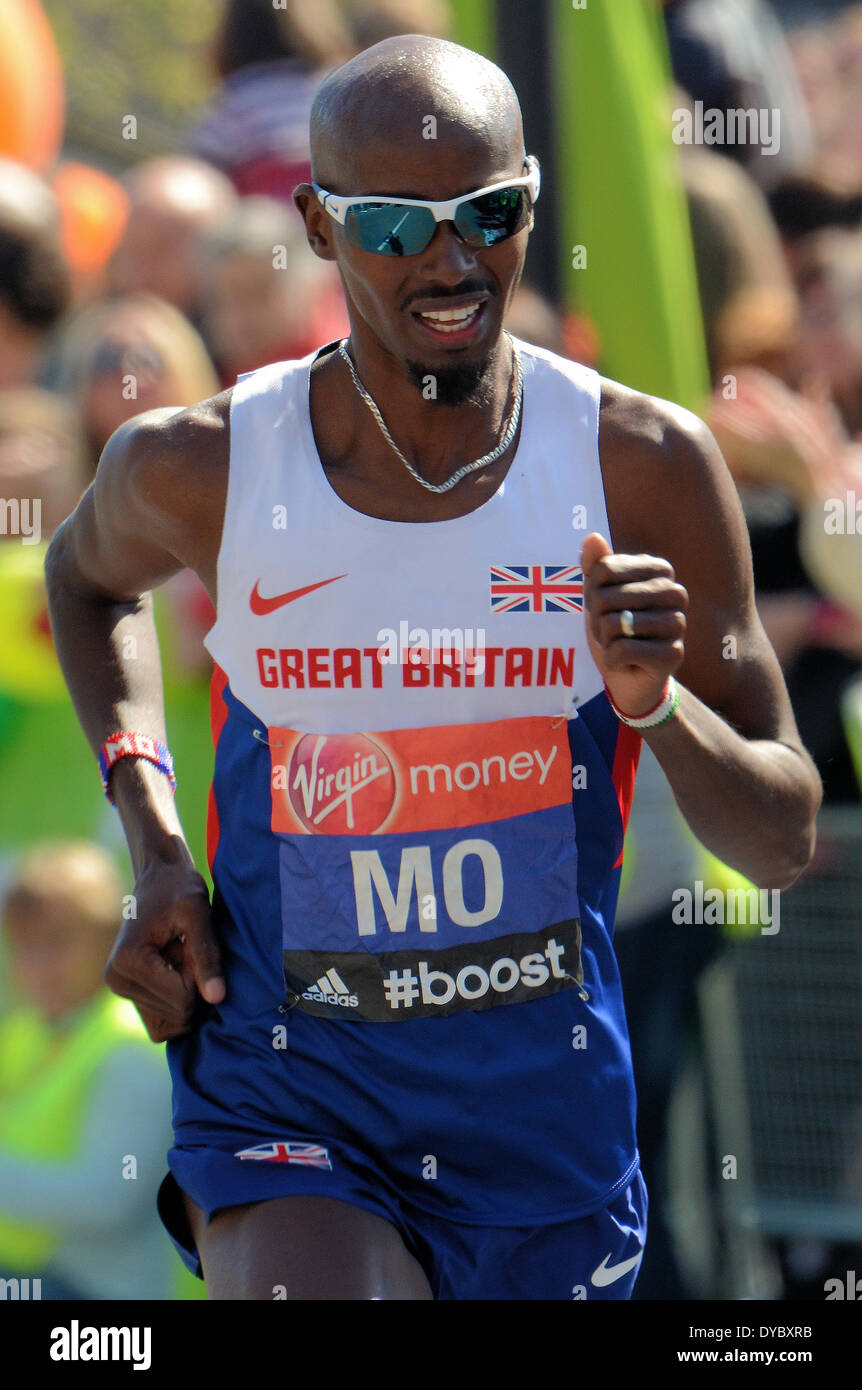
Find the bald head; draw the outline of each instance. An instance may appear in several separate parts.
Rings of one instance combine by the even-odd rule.
[[[126,181],[133,209],[140,207],[157,208],[184,220],[209,221],[232,210],[236,200],[235,192],[229,179],[217,169],[201,161],[181,156],[166,156],[145,161],[131,171]]]
[[[412,34],[387,39],[362,52],[327,77],[318,90],[312,110],[310,132],[313,179],[332,192],[386,192],[386,163],[380,164],[379,154],[416,154],[416,188],[403,187],[403,174],[392,196],[445,196],[435,190],[420,187],[433,143],[458,141],[467,149],[474,144],[477,158],[519,173],[524,151],[521,111],[513,86],[503,71],[481,55],[444,39]],[[376,186],[364,189],[359,181],[368,178],[369,153],[375,153]],[[429,139],[427,117],[434,117],[434,136]]]
[[[131,172],[126,182],[131,202],[125,231],[111,268],[112,289],[121,294],[141,291],[153,293],[190,315],[196,313],[197,239],[232,212],[238,197],[225,174],[200,161],[177,155],[145,161]]]

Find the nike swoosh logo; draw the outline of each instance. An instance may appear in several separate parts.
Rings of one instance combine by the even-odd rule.
[[[265,598],[259,594],[259,581],[257,581],[250,596],[250,606],[252,613],[258,616],[264,616],[291,602],[304,596],[318,589],[347,576],[343,574],[326,580],[317,582],[289,592],[269,598]]]
[[[611,1257],[610,1253],[606,1256],[600,1265],[591,1276],[591,1283],[596,1287],[604,1287],[611,1284],[633,1269],[640,1261],[642,1257],[642,1251],[633,1257],[614,1266],[608,1266],[607,1262]]]

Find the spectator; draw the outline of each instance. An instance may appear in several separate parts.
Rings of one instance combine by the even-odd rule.
[[[862,57],[862,4],[848,7],[830,22],[811,23],[789,34],[791,51],[811,117],[816,146],[807,165],[773,189],[770,196],[773,211],[792,253],[800,236],[828,227],[858,227],[862,218],[862,156],[859,143],[862,136]]]
[[[665,17],[675,79],[705,111],[742,109],[763,112],[770,122],[768,142],[761,127],[757,143],[728,143],[722,147],[724,153],[742,162],[762,187],[769,187],[789,173],[808,164],[814,149],[809,117],[784,36],[773,9],[765,0],[670,0],[665,5]],[[763,153],[773,141],[771,153]]]
[[[836,403],[847,434],[855,440],[862,440],[862,232],[833,229],[815,234],[800,241],[795,250],[796,280],[802,307],[801,330],[801,367],[812,388]]]
[[[0,389],[39,383],[49,335],[68,305],[70,294],[69,272],[62,251],[59,209],[53,194],[43,180],[22,165],[0,159]]]
[[[22,859],[6,894],[2,914],[10,961],[10,983],[17,997],[0,1021],[0,1274],[5,1278],[40,1278],[42,1299],[164,1299],[172,1296],[177,1265],[155,1216],[155,1196],[170,1135],[170,1097],[164,1057],[149,1042],[132,1007],[106,990],[101,979],[123,909],[122,885],[108,857],[87,842],[37,846]]]
[[[755,364],[783,375],[789,371],[799,325],[799,306],[793,283],[782,254],[781,243],[766,200],[750,176],[740,166],[724,156],[706,149],[684,149],[681,167],[690,213],[698,282],[711,370],[715,379],[724,364]]]
[[[791,31],[786,38],[796,76],[807,108],[815,146],[814,155],[829,146],[838,133],[841,124],[844,93],[839,73],[836,27],[826,23],[819,17],[819,21],[806,24]]]
[[[357,52],[387,38],[409,33],[421,34],[453,40],[452,10],[446,0],[347,0],[347,7]]]
[[[302,357],[324,343],[349,334],[349,325],[337,271],[310,254],[302,224],[283,204],[269,198],[251,197],[241,200],[232,215],[208,236],[203,244],[204,327],[220,367],[223,386],[233,385],[238,375],[271,362]]]
[[[57,383],[60,390],[75,401],[80,411],[94,465],[110,435],[124,422],[142,411],[159,407],[185,407],[218,393],[218,380],[202,340],[184,316],[171,305],[151,295],[140,293],[106,301],[83,310],[66,328],[58,345]]]
[[[87,484],[86,454],[77,414],[73,406],[56,395],[37,388],[29,387],[0,391],[0,494],[7,505],[12,499],[18,503],[19,521],[22,502],[38,503],[40,535],[49,538],[63,519],[70,513]]]
[[[826,31],[831,44],[832,62],[832,90],[834,94],[834,116],[831,130],[825,129],[814,162],[814,170],[835,189],[857,193],[862,189],[862,153],[859,148],[862,137],[862,87],[859,80],[862,75],[862,5],[854,4],[837,16]]]
[[[81,415],[93,472],[107,440],[123,422],[144,411],[157,408],[184,408],[215,395],[220,389],[218,377],[200,336],[177,309],[151,295],[139,294],[103,302],[82,311],[69,325],[59,344],[57,381],[59,389],[76,403]],[[201,640],[213,621],[212,605],[197,577],[184,570],[170,579],[161,590],[175,630],[169,644],[175,675],[208,674],[212,666]]]
[[[717,179],[708,198],[692,184],[692,222],[715,389],[708,418],[739,487],[751,539],[758,612],[782,663],[798,726],[823,778],[825,801],[858,801],[858,787],[840,711],[842,693],[858,673],[862,644],[862,537],[846,528],[844,534],[826,533],[824,504],[829,497],[844,498],[858,473],[857,454],[829,400],[812,400],[799,389],[805,382],[805,356],[798,303],[763,201],[741,169],[731,179]],[[689,183],[693,163],[687,156],[683,162]]]
[[[134,168],[125,182],[130,202],[124,233],[110,266],[109,281],[113,293],[150,292],[176,307],[196,325],[198,313],[196,248],[199,236],[229,214],[236,198],[229,180],[208,164],[184,157],[172,156],[145,161]]]
[[[308,131],[311,103],[322,73],[346,60],[352,52],[351,35],[335,0],[286,0],[276,8],[270,0],[227,0],[212,50],[212,62],[220,82],[212,110],[190,137],[191,152],[225,172],[240,194],[264,194],[290,203],[294,186],[310,178]]]

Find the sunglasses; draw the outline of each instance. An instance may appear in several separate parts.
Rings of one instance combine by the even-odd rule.
[[[539,161],[533,156],[527,156],[525,163],[530,172],[522,178],[497,183],[450,201],[429,201],[365,195],[350,197],[329,193],[316,183],[311,184],[325,210],[344,228],[348,241],[358,249],[386,256],[408,256],[421,253],[429,246],[439,222],[451,220],[463,241],[474,248],[493,246],[513,236],[530,222],[532,206],[538,198],[541,180]]]
[[[142,342],[134,345],[105,338],[99,345],[93,357],[90,368],[91,376],[98,377],[110,375],[120,372],[154,376],[161,375],[165,369],[165,364],[159,352],[149,344]]]

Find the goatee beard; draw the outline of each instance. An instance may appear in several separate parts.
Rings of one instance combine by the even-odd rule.
[[[482,406],[490,404],[493,399],[493,378],[492,363],[487,361],[435,368],[408,360],[406,364],[412,382],[425,398],[445,406],[454,407],[469,402]]]

